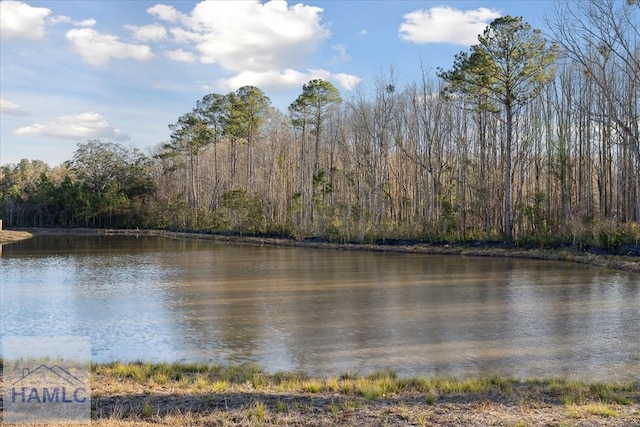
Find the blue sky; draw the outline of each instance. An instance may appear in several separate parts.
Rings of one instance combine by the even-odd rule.
[[[392,68],[400,86],[419,80],[421,64],[431,70],[451,67],[455,53],[468,50],[484,27],[499,15],[521,16],[535,27],[544,29],[543,16],[553,14],[554,0],[401,1],[386,0],[300,1],[219,0],[207,1],[23,1],[4,0],[0,2],[0,164],[16,163],[23,158],[43,160],[53,167],[72,157],[77,144],[93,138],[147,150],[169,139],[168,125],[195,106],[197,100],[210,93],[226,94],[248,84],[261,88],[281,112],[294,101],[305,83],[315,78],[330,80],[347,99],[356,87],[371,88],[379,76],[388,74]]]

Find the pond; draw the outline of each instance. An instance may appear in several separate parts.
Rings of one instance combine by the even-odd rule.
[[[40,336],[79,335],[91,337],[94,362],[146,360],[153,361],[200,361],[216,363],[257,363],[268,371],[299,370],[318,376],[392,368],[402,375],[449,376],[501,375],[519,377],[561,377],[588,381],[640,379],[640,275],[568,263],[531,260],[383,253],[251,245],[145,236],[42,236],[4,246],[0,265],[1,336]]]

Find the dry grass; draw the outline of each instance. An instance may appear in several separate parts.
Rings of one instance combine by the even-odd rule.
[[[453,425],[477,426],[492,425],[560,425],[619,426],[640,425],[640,389],[638,384],[589,384],[555,379],[521,381],[509,378],[466,378],[462,379],[402,378],[392,371],[383,371],[364,376],[349,373],[339,377],[311,378],[302,373],[284,372],[269,374],[254,365],[225,367],[196,364],[155,364],[139,362],[128,364],[115,363],[93,366],[92,387],[92,425],[109,427],[122,426],[180,425],[189,426],[212,425],[241,426],[322,425],[358,426]]]
[[[0,244],[13,242],[26,239],[33,237],[31,233],[20,231],[0,230]]]

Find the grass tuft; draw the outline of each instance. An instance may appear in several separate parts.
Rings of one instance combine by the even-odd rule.
[[[585,409],[589,414],[594,415],[606,417],[617,417],[619,416],[618,412],[604,403],[600,402],[593,402],[586,405]]]
[[[211,390],[215,393],[219,393],[224,392],[229,390],[231,386],[230,385],[228,381],[222,380],[216,380],[212,382],[211,386]]]
[[[304,392],[313,393],[318,393],[322,391],[323,389],[323,385],[320,381],[316,380],[305,380],[300,386],[300,387]]]
[[[340,375],[340,379],[343,380],[354,380],[358,378],[358,375],[355,373],[350,371],[346,371]]]
[[[268,410],[264,403],[259,401],[255,401],[251,406],[249,412],[251,418],[255,420],[259,425],[265,420]]]
[[[145,401],[142,408],[142,414],[141,412],[142,417],[147,418],[151,417],[152,413],[152,406],[151,402],[147,401]]]
[[[277,400],[276,403],[275,408],[277,412],[286,412],[289,410],[289,406],[287,402],[281,400]]]

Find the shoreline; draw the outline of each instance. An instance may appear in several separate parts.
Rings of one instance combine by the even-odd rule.
[[[396,426],[478,426],[495,425],[522,426],[574,425],[589,426],[621,426],[640,425],[640,383],[587,383],[562,379],[516,379],[503,377],[453,378],[400,377],[391,369],[364,375],[346,373],[331,377],[311,377],[299,372],[266,373],[256,365],[226,366],[190,363],[113,362],[105,364],[93,364],[91,368],[91,424],[106,427],[152,425],[228,425],[232,426],[337,425],[350,427],[375,425]]]
[[[0,230],[0,245],[7,244],[31,238],[33,234],[28,232],[15,230]]]
[[[487,242],[471,246],[466,246],[462,244],[432,244],[425,242],[410,242],[389,240],[393,243],[385,244],[357,243],[332,243],[316,239],[300,240],[278,237],[268,237],[246,236],[234,234],[214,234],[203,232],[191,232],[145,229],[104,229],[82,228],[22,228],[30,236],[22,238],[44,235],[133,235],[205,240],[262,245],[285,246],[322,249],[368,251],[398,253],[417,253],[422,254],[512,258],[530,259],[571,262],[640,274],[640,257],[636,256],[612,255],[604,255],[587,252],[579,252],[569,248],[559,249],[505,247],[493,247]]]

